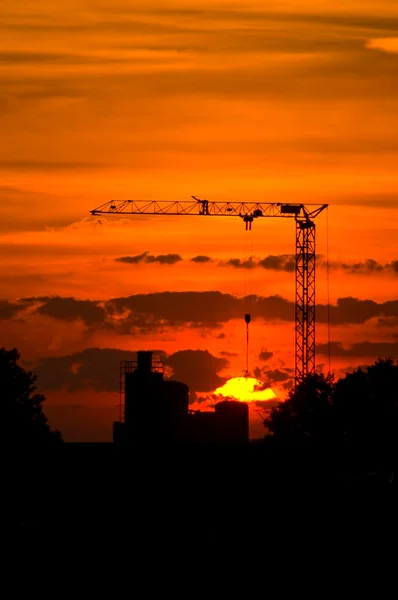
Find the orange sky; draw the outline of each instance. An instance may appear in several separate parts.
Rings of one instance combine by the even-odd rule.
[[[247,292],[266,297],[277,295],[294,300],[294,273],[285,270],[257,268],[250,274],[226,264],[230,259],[289,255],[294,252],[294,224],[265,219],[247,235],[241,222],[175,218],[141,218],[109,221],[90,218],[89,210],[112,198],[187,199],[193,194],[213,200],[249,200],[329,203],[330,299],[335,305],[339,298],[354,297],[359,307],[343,307],[332,324],[332,340],[345,346],[336,346],[331,365],[340,376],[342,369],[372,361],[381,351],[396,353],[398,325],[397,290],[397,180],[398,8],[395,1],[275,1],[269,9],[263,1],[170,1],[114,2],[79,0],[5,2],[0,8],[0,175],[0,298],[14,305],[22,298],[55,296],[103,302],[116,298],[168,291],[218,291],[240,297]],[[95,306],[90,303],[82,321],[81,307],[65,302],[55,308],[38,299],[15,311],[0,303],[0,345],[17,346],[32,369],[42,360],[72,356],[66,369],[79,370],[87,357],[74,357],[88,348],[132,350],[153,348],[172,354],[180,350],[206,350],[227,362],[212,365],[222,377],[241,375],[244,364],[244,324],[231,313],[225,321],[192,325],[206,296],[196,296],[189,317],[179,323],[152,313],[155,324],[150,330],[119,322],[92,317]],[[67,428],[69,439],[81,428],[75,405],[98,411],[78,439],[109,437],[116,394],[87,379],[71,387],[63,370],[62,392],[50,385],[41,370],[53,423]],[[293,365],[293,322],[269,317],[267,313],[255,316],[251,328],[250,367],[286,374]],[[319,260],[317,302],[326,303],[326,214],[317,219]],[[122,263],[114,259],[146,253],[153,257],[176,253],[182,258],[174,264],[151,262]],[[378,305],[359,320],[360,300],[372,300]],[[327,342],[327,326],[320,322],[317,342]],[[190,261],[199,254],[212,259],[203,264]],[[277,395],[283,396],[282,380],[273,382]],[[264,362],[258,358],[263,350],[274,354]],[[325,356],[319,353],[317,364],[325,364]]]

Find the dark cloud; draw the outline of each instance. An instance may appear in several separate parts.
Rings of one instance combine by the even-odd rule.
[[[264,361],[264,362],[269,360],[269,359],[273,357],[273,352],[271,352],[266,350],[262,350],[259,355],[259,360]]]
[[[106,303],[106,308],[110,313],[121,314],[128,311],[145,315],[151,315],[155,318],[163,320],[171,324],[182,324],[194,322],[209,323],[219,323],[226,322],[232,318],[239,318],[244,314],[243,301],[235,296],[214,291],[208,292],[163,292],[147,294],[141,294],[125,297],[112,299]]]
[[[343,343],[339,342],[331,342],[330,347],[330,353],[335,356],[346,357],[367,357],[376,359],[389,357],[394,358],[398,358],[398,341],[394,342],[373,342],[366,341],[356,343],[348,347],[344,347]],[[328,355],[329,351],[329,347],[328,344],[317,344],[316,351],[321,354]]]
[[[294,378],[293,380],[294,369],[286,367],[282,368],[268,369],[265,367],[256,367],[254,370],[254,376],[263,382],[263,388],[265,389],[270,387],[273,388],[276,384],[285,390],[290,390],[294,385]]]
[[[107,319],[103,326],[105,330],[112,331],[120,335],[141,335],[160,334],[165,332],[168,328],[173,327],[175,330],[181,328],[183,325],[188,326],[187,324],[172,322],[162,319],[157,319],[151,316],[127,311],[123,316],[115,318],[107,316]],[[215,329],[219,325],[214,325]]]
[[[211,257],[203,255],[198,255],[192,258],[191,257],[191,261],[197,263],[206,263],[211,261],[212,260]]]
[[[261,267],[265,269],[278,270],[282,270],[288,272],[292,272],[295,270],[296,262],[294,255],[282,255],[276,256],[270,255],[258,261],[257,266]]]
[[[220,262],[220,266],[229,266],[237,268],[255,268],[260,267],[275,271],[284,271],[291,273],[295,271],[296,265],[296,257],[292,254],[281,254],[279,255],[270,255],[256,261],[252,259],[244,261],[238,258],[233,258],[226,262]],[[389,263],[380,263],[370,257],[362,262],[354,263],[347,263],[336,261],[329,261],[329,269],[340,269],[352,274],[369,275],[373,275],[376,273],[384,273],[391,272],[398,275],[398,261],[393,261]],[[321,257],[317,257],[317,266],[323,268],[327,267],[326,261]]]
[[[70,355],[41,358],[35,370],[40,388],[45,390],[56,389],[65,389],[71,392],[84,389],[92,389],[98,392],[118,392],[119,386],[120,360],[136,360],[136,352],[111,349],[88,348],[81,352],[77,352]]]
[[[155,263],[172,265],[183,260],[179,254],[172,253],[163,255],[152,255],[147,251],[146,251],[138,255],[121,257],[115,259],[114,261],[129,264],[138,264],[142,262],[147,263]]]
[[[251,259],[244,260],[244,261],[238,258],[233,258],[231,259],[230,259],[226,262],[220,262],[219,264],[222,266],[231,266],[235,268],[253,268],[257,266],[257,264]]]
[[[174,373],[173,377],[188,384],[193,391],[204,392],[212,391],[221,386],[225,383],[226,379],[219,376],[218,373],[229,365],[229,361],[224,358],[215,357],[206,350],[183,350],[173,354],[166,359],[166,364],[172,367]]]
[[[19,302],[26,305],[31,306],[38,303],[42,302],[46,302],[50,300],[52,298],[49,296],[28,296],[20,298]]]
[[[275,383],[283,382],[290,378],[290,374],[284,370],[283,371],[279,369],[271,369],[269,370],[264,370],[263,372],[269,381]]]
[[[235,268],[252,268],[261,267],[265,269],[280,270],[291,272],[295,270],[295,257],[291,255],[272,256],[272,255],[256,261],[252,258],[244,260],[237,258],[232,258],[226,261],[219,261],[218,266],[231,266]],[[181,256],[174,253],[165,255],[153,256],[147,251],[133,256],[127,256],[116,258],[116,262],[131,264],[137,264],[144,262],[149,263],[158,262],[162,264],[174,264],[184,259]],[[203,255],[199,255],[190,259],[191,262],[200,263],[214,262],[213,258]]]
[[[382,273],[391,272],[394,274],[398,274],[398,261],[393,261],[389,263],[380,263],[372,259],[366,259],[365,261],[354,263],[347,263],[335,261],[329,261],[329,268],[334,269],[340,269],[353,274],[357,274],[372,275],[376,273]],[[320,261],[319,266],[326,268],[327,265],[326,261]]]
[[[360,272],[371,273],[378,272],[382,272],[386,266],[381,264],[376,261],[372,259],[368,259],[363,262],[359,263],[355,263],[351,265],[341,264],[341,268],[348,270],[354,273]]]
[[[257,260],[251,258],[244,260],[237,258],[233,258],[226,261],[220,261],[218,266],[230,266],[236,268],[263,268],[267,270],[271,270],[289,272],[294,272],[296,267],[296,262],[295,255],[270,255]],[[365,261],[356,263],[347,263],[339,261],[329,261],[329,269],[340,269],[352,274],[358,274],[371,275],[379,273],[391,273],[398,274],[398,261],[393,261],[389,263],[380,263],[372,259],[366,259]],[[321,256],[317,256],[317,266],[321,268],[327,268],[327,261]]]
[[[395,260],[390,263],[389,262],[390,268],[394,273],[398,274],[398,260]]]
[[[270,255],[258,260],[252,258],[248,259],[232,258],[226,261],[219,261],[218,265],[223,267],[228,266],[239,269],[258,268],[262,268],[268,270],[291,272],[295,271],[296,262],[295,255]],[[382,264],[372,259],[366,259],[365,261],[353,264],[336,261],[329,261],[329,269],[340,269],[353,274],[365,274],[369,275],[384,272],[392,272],[398,274],[398,261],[394,261]],[[120,257],[116,258],[116,262],[127,263],[125,264],[153,263],[168,264],[172,265],[183,260],[179,254],[173,253],[155,256],[146,251],[137,255]],[[202,263],[215,262],[210,256],[199,255],[190,259],[191,262]],[[317,256],[317,266],[323,268],[328,267],[326,262],[321,256]]]
[[[251,310],[252,316],[256,317],[257,316],[266,320],[272,320],[293,321],[295,312],[295,302],[285,299],[278,295],[274,295],[269,297],[253,296],[249,301],[252,307]]]
[[[152,255],[148,255],[145,260],[145,262],[150,263],[170,264],[174,264],[183,260],[181,256],[179,254],[171,253],[170,254],[153,256]]]
[[[242,319],[245,312],[245,299],[218,292],[161,292],[150,294],[142,294],[121,298],[112,299],[106,303],[105,307],[109,314],[121,315],[129,311],[134,314],[146,315],[154,319],[161,320],[164,325],[176,326],[191,323],[201,323],[207,325],[224,323],[232,319]],[[290,321],[294,320],[294,303],[279,296],[262,297],[253,295],[247,298],[250,302],[252,316],[269,320],[277,320]]]
[[[118,298],[103,302],[87,300],[77,300],[73,298],[29,297],[22,298],[21,303],[26,306],[35,306],[36,312],[62,320],[70,321],[81,318],[87,326],[94,326],[114,331],[122,335],[158,333],[170,328],[192,327],[206,329],[218,329],[231,318],[240,317],[244,311],[241,299],[216,292],[163,292],[151,294],[141,294],[124,298]]]
[[[44,303],[37,308],[37,312],[42,315],[65,321],[82,320],[87,326],[100,325],[105,321],[105,310],[100,306],[98,301],[84,300],[77,300],[74,298],[51,297],[53,298],[44,298]]]
[[[58,389],[65,389],[71,392],[86,389],[90,389],[100,392],[119,392],[120,360],[136,360],[136,352],[114,349],[87,348],[83,351],[63,356],[41,358],[36,366],[35,373],[38,377],[38,384],[40,388],[45,390]],[[197,350],[182,350],[170,355],[160,350],[154,352],[154,356],[164,360],[165,365],[171,368],[173,372],[173,378],[188,384],[192,392],[203,392],[212,391],[224,383],[226,379],[219,376],[217,373],[228,366],[228,360],[214,356],[207,351]]]
[[[398,300],[387,301],[383,303],[378,303],[371,300],[362,300],[351,297],[337,299],[337,304],[330,307],[330,315],[331,323],[335,325],[349,323],[356,324],[363,323],[372,318],[380,316],[389,317],[393,317],[398,316]],[[326,305],[317,305],[316,312],[316,320],[324,323],[328,321],[328,311]]]
[[[397,328],[398,331],[398,316],[394,317],[378,317],[376,320],[376,324],[380,327],[384,327]]]
[[[0,298],[0,319],[4,320],[5,319],[9,319],[16,315],[23,307],[20,305],[12,303],[7,300],[1,300]]]
[[[104,302],[69,298],[43,296],[22,298],[20,302],[26,306],[38,306],[34,309],[40,314],[66,321],[80,319],[88,326],[102,327],[123,334],[158,332],[171,328],[179,328],[188,327],[218,330],[222,324],[235,319],[242,320],[249,302],[252,319],[263,319],[267,321],[293,322],[295,318],[295,303],[277,295],[265,297],[253,295],[243,298],[210,290],[209,292],[161,292],[116,298]],[[330,305],[331,325],[346,324],[359,324],[375,318],[379,318],[378,325],[391,327],[392,319],[398,318],[398,300],[380,303],[370,300],[361,300],[350,297],[338,299],[336,305]],[[328,309],[326,305],[316,305],[316,321],[325,324],[328,320]],[[226,335],[221,332],[219,339]]]
[[[262,389],[265,389],[269,387],[273,387],[276,383],[280,383],[285,382],[291,379],[292,375],[292,369],[285,368],[283,369],[268,369],[265,367],[255,367],[253,371],[253,375],[262,382]]]
[[[137,255],[120,257],[116,258],[115,261],[118,262],[129,264],[137,264],[144,261],[148,253],[147,251]]]

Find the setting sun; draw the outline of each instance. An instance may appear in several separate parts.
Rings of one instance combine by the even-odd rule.
[[[245,402],[264,401],[273,399],[276,397],[271,388],[262,389],[263,384],[259,379],[248,377],[235,377],[226,382],[223,386],[216,389],[215,394]]]

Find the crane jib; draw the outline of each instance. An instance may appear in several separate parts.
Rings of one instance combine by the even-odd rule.
[[[278,203],[232,202],[213,202],[193,197],[195,201],[137,200],[112,200],[91,211],[92,215],[132,215],[136,214],[182,216],[209,216],[238,217],[242,219],[246,225],[261,217],[269,217],[290,218],[310,221],[317,217],[328,205],[324,204]]]

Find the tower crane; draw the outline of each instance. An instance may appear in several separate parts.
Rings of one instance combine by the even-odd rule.
[[[91,215],[112,215],[116,216],[153,215],[222,217],[239,217],[244,221],[246,230],[251,230],[254,220],[264,218],[286,218],[294,219],[296,232],[295,277],[295,377],[296,384],[310,374],[315,373],[315,249],[316,233],[315,218],[329,206],[325,204],[228,202],[215,202],[191,196],[192,200],[184,201],[111,200],[91,211]],[[249,316],[245,314],[245,320],[248,325]]]

